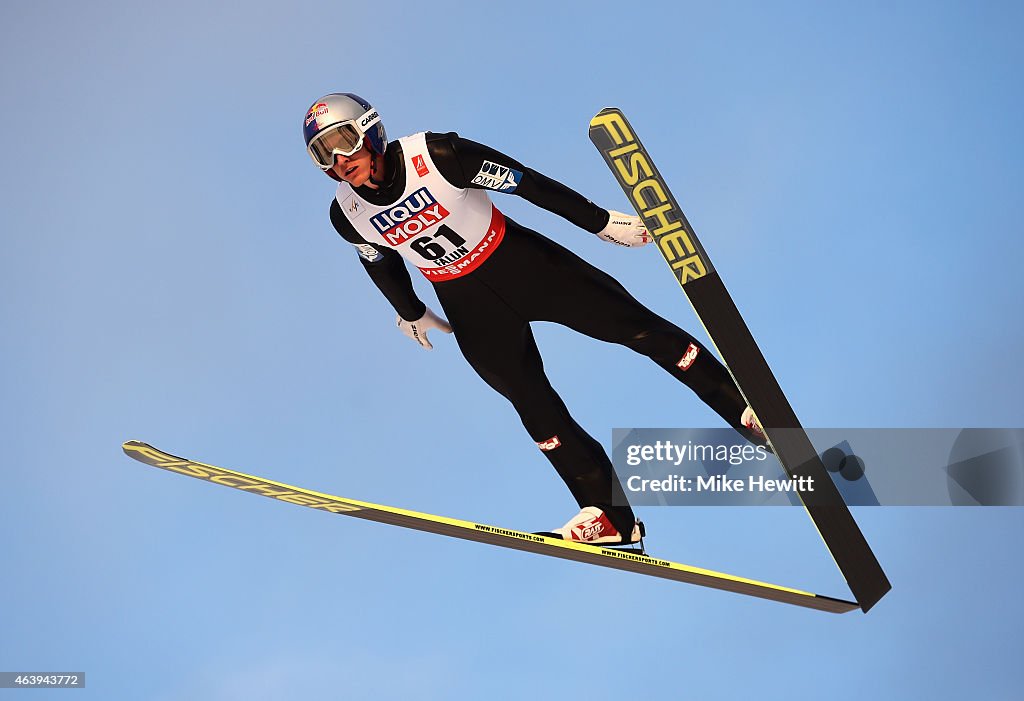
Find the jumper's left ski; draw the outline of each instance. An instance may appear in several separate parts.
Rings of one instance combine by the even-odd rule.
[[[813,446],[714,266],[665,182],[623,113],[615,108],[605,108],[590,121],[590,137],[652,235],[659,250],[708,333],[746,401],[758,417],[773,450],[788,475],[794,479],[805,478],[816,488],[798,493],[808,513],[865,613],[891,589],[890,583]]]
[[[684,582],[834,613],[844,613],[858,608],[856,603],[650,557],[619,549],[589,546],[550,537],[349,499],[312,491],[171,455],[138,440],[123,443],[123,450],[131,458],[158,468],[252,493],[311,508],[458,538],[662,578]]]

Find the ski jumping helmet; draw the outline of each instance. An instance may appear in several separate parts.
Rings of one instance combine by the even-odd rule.
[[[383,155],[387,146],[386,134],[378,112],[366,100],[352,93],[333,93],[321,97],[308,109],[304,121],[304,136],[308,154],[320,169],[328,173],[333,166],[336,155],[348,156],[358,152],[366,141],[375,153]]]

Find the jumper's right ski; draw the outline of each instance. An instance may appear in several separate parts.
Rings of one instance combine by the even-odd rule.
[[[674,580],[833,613],[845,613],[856,609],[857,605],[852,602],[655,558],[627,550],[586,545],[551,537],[334,496],[174,456],[140,441],[126,441],[122,447],[128,456],[147,465],[247,492],[315,509],[472,541],[656,577]]]
[[[815,486],[814,493],[800,493],[808,512],[863,611],[867,611],[892,587],[817,454],[707,254],[643,145],[620,110],[607,107],[590,121],[590,137],[653,236],[658,247],[724,361],[749,406],[754,410],[779,461],[792,479],[807,478]]]

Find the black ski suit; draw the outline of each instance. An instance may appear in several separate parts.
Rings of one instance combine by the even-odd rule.
[[[630,534],[635,518],[604,448],[574,420],[546,376],[529,322],[544,321],[559,323],[600,341],[621,344],[647,357],[690,388],[727,422],[747,435],[739,420],[746,405],[725,367],[692,336],[640,304],[617,281],[562,246],[506,217],[504,239],[482,265],[464,276],[432,284],[463,355],[484,381],[511,402],[527,431],[559,473],[580,506],[596,506],[604,510],[620,533]],[[522,175],[514,193],[592,233],[598,233],[608,223],[609,213],[572,190],[493,149],[451,134],[426,134],[426,147],[441,176],[455,187],[485,189],[472,182],[486,161],[519,171]],[[415,295],[403,258],[391,248],[369,243],[360,236],[335,199],[329,214],[338,234],[364,251],[360,258],[367,272],[401,317],[411,322],[421,318],[427,308]],[[387,147],[382,182],[378,190],[361,186],[354,191],[366,201],[383,206],[398,201],[406,186],[405,164],[399,141]]]

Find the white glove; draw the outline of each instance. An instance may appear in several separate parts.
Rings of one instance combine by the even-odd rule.
[[[638,247],[650,243],[653,239],[640,217],[609,210],[609,221],[605,228],[596,234],[600,238],[608,242],[627,247]]]
[[[427,337],[427,330],[432,329],[438,329],[446,333],[452,333],[452,329],[448,322],[434,314],[428,307],[423,316],[415,321],[404,320],[401,316],[397,316],[397,326],[406,336],[415,341],[428,350],[433,348]]]

